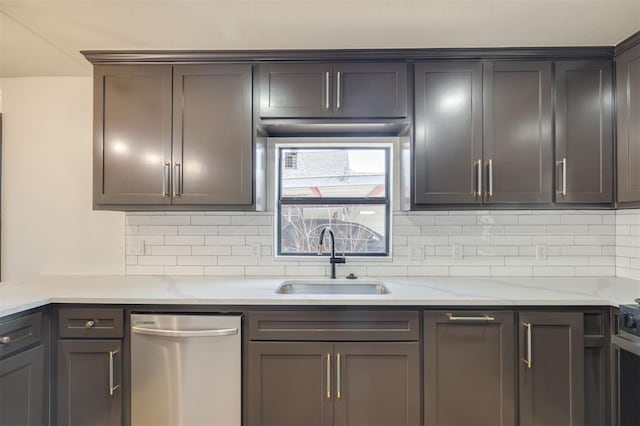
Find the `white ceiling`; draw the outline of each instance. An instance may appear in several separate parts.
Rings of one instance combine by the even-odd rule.
[[[269,49],[435,47],[565,46],[613,45],[640,29],[640,0],[198,0],[124,0],[0,0],[0,77],[90,75],[91,65],[77,52],[93,49]]]

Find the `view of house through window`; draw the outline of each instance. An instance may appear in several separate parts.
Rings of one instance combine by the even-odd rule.
[[[278,199],[278,255],[317,255],[318,237],[323,228],[330,227],[335,235],[336,253],[354,256],[384,256],[389,254],[390,189],[389,178],[390,148],[331,147],[300,148],[278,147],[279,168]],[[329,253],[330,248],[329,236],[325,235],[325,254]]]

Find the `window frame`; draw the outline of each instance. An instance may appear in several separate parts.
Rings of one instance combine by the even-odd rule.
[[[385,226],[385,252],[369,253],[345,253],[345,257],[358,259],[369,258],[391,258],[391,241],[393,205],[392,201],[393,191],[392,181],[393,171],[393,158],[394,148],[393,143],[381,142],[368,143],[351,141],[337,142],[333,141],[323,142],[299,142],[275,143],[275,204],[274,208],[275,218],[274,243],[275,251],[274,256],[281,259],[302,258],[306,259],[320,257],[315,253],[283,253],[281,233],[282,229],[282,205],[368,205],[384,206],[385,212],[384,222]],[[367,150],[376,149],[384,151],[385,161],[385,195],[377,197],[282,197],[282,180],[284,164],[282,151],[293,149],[297,151],[305,150],[324,149],[353,150]],[[322,256],[326,257],[331,256],[329,252],[325,251]]]

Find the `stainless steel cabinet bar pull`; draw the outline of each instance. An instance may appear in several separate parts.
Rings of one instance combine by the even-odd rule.
[[[489,197],[493,196],[493,163],[491,158],[488,162],[488,190],[487,194]]]
[[[4,337],[0,337],[0,344],[5,345],[9,345],[7,344],[11,343],[11,337],[9,336],[2,336]]]
[[[526,345],[527,343],[526,354],[526,358],[521,359],[527,366],[527,368],[531,369],[532,367],[532,324],[530,323],[522,323],[522,324],[527,330]]]
[[[173,330],[155,329],[133,326],[131,329],[132,333],[148,335],[170,337],[210,337],[234,335],[238,334],[238,328],[226,329],[195,330],[183,330],[179,331]]]
[[[339,352],[337,355],[337,369],[336,373],[337,379],[336,393],[337,399],[341,399],[341,356]]]
[[[328,110],[330,109],[330,73],[327,71],[325,74],[325,109]]]
[[[556,192],[560,195],[566,196],[567,194],[567,160],[568,159],[564,158],[556,163],[561,166],[562,166],[562,189]]]
[[[477,196],[481,196],[482,194],[482,161],[483,160],[479,159],[478,160],[474,162],[474,166],[476,169],[476,191],[474,195]]]
[[[120,351],[117,350],[115,351],[110,351],[109,354],[109,396],[113,396],[115,392],[120,386],[119,384],[114,386],[114,359],[115,355]]]
[[[446,313],[450,321],[493,321],[496,319],[495,318],[485,314],[486,315],[480,316],[456,316],[450,313]]]
[[[96,322],[95,320],[89,320],[84,323],[85,328],[91,328],[95,326]]]
[[[337,72],[337,84],[336,91],[337,95],[336,108],[339,109],[341,108],[341,72]]]
[[[181,194],[181,164],[177,162],[176,162],[174,168],[175,166],[174,178],[173,193],[173,197],[179,197]]]
[[[170,195],[169,191],[170,183],[170,165],[169,161],[164,163],[163,174],[163,187],[162,191],[163,193],[163,197],[166,197]]]
[[[331,399],[331,354],[327,354],[326,360],[327,370],[327,399]]]

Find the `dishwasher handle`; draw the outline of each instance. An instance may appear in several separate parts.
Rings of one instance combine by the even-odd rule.
[[[238,335],[238,328],[222,329],[194,330],[172,330],[156,329],[133,326],[131,329],[132,333],[156,336],[173,337],[212,337],[221,336]]]

